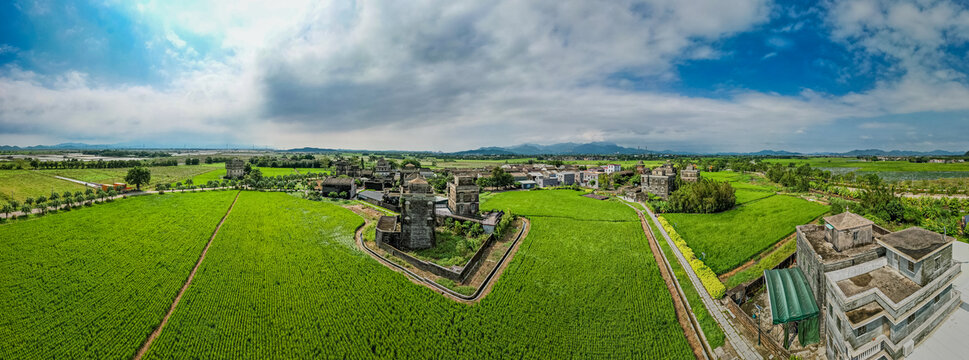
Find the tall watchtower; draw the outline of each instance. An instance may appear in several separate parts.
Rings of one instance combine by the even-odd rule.
[[[465,217],[472,217],[477,216],[479,209],[479,189],[475,181],[473,176],[459,174],[455,174],[451,182],[448,183],[448,207],[452,214]]]
[[[402,249],[425,249],[435,246],[435,228],[434,197],[429,183],[418,173],[416,177],[406,182],[401,195],[401,237],[400,244]]]

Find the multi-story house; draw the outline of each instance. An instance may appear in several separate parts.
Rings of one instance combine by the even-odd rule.
[[[797,264],[805,274],[822,314],[821,333],[826,345],[826,354],[828,359],[903,359],[961,304],[959,292],[953,289],[953,282],[961,272],[961,267],[951,259],[953,238],[917,227],[891,232],[856,214],[846,212],[825,218],[825,225],[802,225],[797,227]]]

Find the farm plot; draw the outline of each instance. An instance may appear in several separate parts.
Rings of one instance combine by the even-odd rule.
[[[49,196],[53,190],[59,194],[65,191],[85,191],[85,186],[45,175],[32,170],[0,170],[0,204],[14,200],[22,203],[27,197]]]
[[[581,198],[573,190],[500,193],[481,207],[488,209],[500,208],[531,215],[532,229],[490,294],[474,306],[454,302],[381,265],[355,248],[351,235],[363,220],[345,209],[326,203],[312,202],[277,193],[244,193],[217,237],[185,298],[148,354],[149,358],[491,358],[691,358],[692,353],[674,315],[672,303],[634,211],[621,204]],[[561,201],[553,205],[536,206],[548,200]]]
[[[52,177],[56,175],[93,183],[104,183],[125,182],[124,178],[130,168],[113,168],[111,169],[66,169],[38,170],[38,172]],[[151,181],[148,188],[160,183],[168,183],[183,182],[196,176],[217,170],[218,169],[210,164],[205,165],[191,165],[171,166],[149,167],[151,174]]]
[[[765,198],[774,195],[777,190],[774,186],[769,185],[761,178],[748,174],[724,171],[725,172],[701,172],[701,177],[718,181],[727,181],[736,191],[736,204],[744,204],[756,200]]]
[[[209,193],[137,197],[95,207],[78,209],[0,226],[0,359],[46,358],[55,359],[86,358],[130,358],[165,314],[219,220],[225,214],[235,192],[213,192]]]
[[[674,213],[661,215],[670,222],[691,248],[713,271],[720,275],[740,265],[793,232],[795,226],[807,223],[829,210],[827,206],[785,195],[774,195],[761,200],[748,203],[728,211],[712,214],[684,214]]]
[[[284,175],[291,175],[299,173],[299,174],[316,173],[326,173],[330,172],[321,168],[297,168],[295,172],[293,168],[258,168],[254,167],[254,169],[259,169],[262,173],[264,177]],[[204,184],[211,180],[220,181],[225,177],[226,173],[223,163],[219,163],[220,168],[192,177],[193,184]]]

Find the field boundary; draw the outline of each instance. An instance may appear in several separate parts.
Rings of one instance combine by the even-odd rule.
[[[489,293],[496,278],[499,272],[503,272],[510,258],[516,252],[521,241],[527,234],[530,227],[530,221],[524,217],[520,217],[523,222],[522,227],[509,247],[482,283],[472,295],[463,295],[409,270],[403,266],[391,260],[386,258],[367,246],[363,243],[362,232],[369,222],[365,221],[363,224],[359,226],[355,233],[355,239],[358,247],[365,251],[372,257],[396,271],[401,272],[408,276],[415,282],[426,286],[456,300],[464,302],[476,302]]]
[[[140,360],[145,354],[153,342],[158,336],[168,321],[186,291],[190,285],[197,271],[205,257],[211,244],[234,207],[235,204],[242,191],[240,190],[236,195],[225,214],[217,225],[213,233],[203,249],[195,265],[191,271],[185,282],[173,301],[168,311],[159,325],[149,336],[134,357],[133,360]]]
[[[676,277],[662,250],[655,239],[643,213],[628,203],[624,204],[635,210],[639,218],[649,246],[673,301],[678,320],[696,357],[700,359],[716,359],[705,335]],[[694,338],[699,343],[694,345]]]

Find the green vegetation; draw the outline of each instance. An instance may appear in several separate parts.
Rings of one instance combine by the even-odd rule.
[[[435,234],[437,245],[431,248],[411,252],[411,254],[422,260],[429,261],[445,267],[456,266],[464,266],[473,256],[487,239],[486,235],[471,236],[465,235],[450,229],[439,229]],[[480,224],[476,224],[480,228]]]
[[[717,276],[701,259],[698,259],[693,251],[671,225],[664,218],[660,217],[658,219],[664,230],[669,234],[670,238],[674,243],[696,274],[698,278],[711,297],[716,298],[720,298],[724,296],[726,289]]]
[[[39,217],[0,226],[0,325],[0,359],[43,358],[131,358],[147,336],[160,322],[199,256],[207,240],[234,197],[235,192],[211,192],[207,193],[136,197],[110,204]]]
[[[2,170],[0,173],[0,202],[4,202],[15,201],[22,202],[29,197],[49,196],[52,191],[59,193],[66,191],[83,191],[86,189],[83,185],[55,178],[51,176],[45,175],[40,172],[31,170]]]
[[[128,168],[113,168],[109,169],[69,169],[39,170],[36,172],[49,176],[60,176],[79,180],[87,182],[107,184],[118,182],[125,182],[125,178],[129,170]],[[151,175],[151,180],[148,186],[152,187],[160,183],[165,184],[179,182],[183,182],[200,174],[212,171],[215,167],[211,165],[185,165],[183,166],[175,166],[147,167]]]
[[[815,168],[853,168],[853,170],[872,172],[880,172],[884,171],[897,172],[948,171],[969,171],[969,162],[963,163],[937,164],[939,163],[921,163],[905,161],[865,161],[861,159],[842,157],[835,157],[827,158],[823,157],[813,158],[775,159],[766,159],[762,161],[769,163],[788,164],[792,163],[796,165],[807,164]]]
[[[750,267],[738,272],[726,280],[725,284],[728,289],[739,285],[762,276],[764,271],[771,269],[775,267],[788,257],[795,253],[796,249],[796,240],[792,239],[778,248],[772,251]]]
[[[695,183],[687,183],[674,192],[670,197],[667,208],[662,211],[667,212],[698,213],[711,213],[720,212],[731,208],[735,205],[736,199],[733,187],[727,182],[723,182],[706,179],[701,179]]]
[[[174,315],[149,352],[148,358],[291,358],[314,357],[357,358],[520,358],[525,357],[574,358],[688,358],[693,356],[675,317],[671,300],[633,210],[619,203],[582,198],[574,191],[503,192],[481,206],[485,209],[501,208],[531,214],[531,232],[488,296],[472,307],[455,302],[410,281],[360,252],[352,245],[352,233],[362,220],[347,210],[327,203],[307,201],[277,193],[244,192],[210,249],[206,259]]]
[[[827,206],[786,195],[777,195],[747,203],[729,211],[713,214],[667,214],[663,215],[681,235],[692,250],[717,274],[722,274],[740,265],[793,232],[795,226],[807,223],[829,210]]]
[[[716,348],[724,345],[725,341],[725,336],[719,325],[714,318],[709,312],[685,270],[679,262],[668,243],[658,229],[657,225],[652,219],[647,216],[646,218],[653,234],[663,251],[665,256],[671,267],[696,317],[711,348]]]

